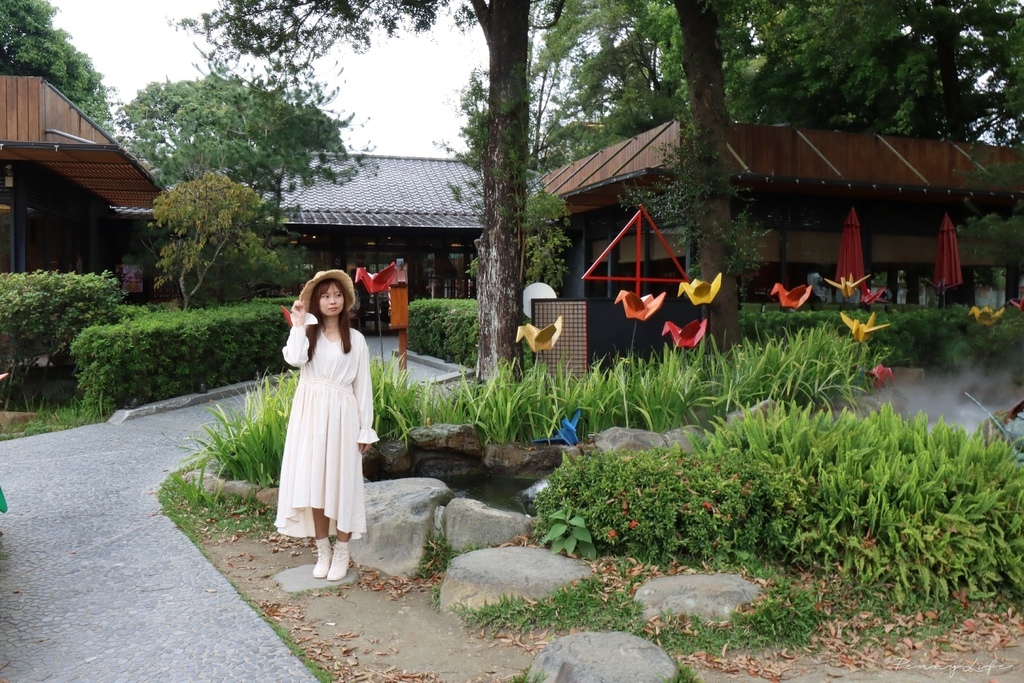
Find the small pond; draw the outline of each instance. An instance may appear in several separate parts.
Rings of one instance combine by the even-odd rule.
[[[533,499],[538,481],[537,479],[485,474],[472,474],[439,477],[454,492],[456,497],[468,498],[480,501],[490,506],[498,509],[531,515],[535,515]]]

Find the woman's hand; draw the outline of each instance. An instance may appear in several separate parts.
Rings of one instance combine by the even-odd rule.
[[[293,327],[304,327],[305,323],[306,313],[304,305],[301,300],[295,300],[291,309],[291,318]]]
[[[366,443],[358,443],[360,454],[365,454],[372,446],[372,444]]]

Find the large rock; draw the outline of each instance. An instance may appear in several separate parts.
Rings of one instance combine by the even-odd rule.
[[[680,575],[654,578],[639,587],[634,597],[644,608],[644,618],[649,619],[662,613],[698,615],[709,620],[728,620],[734,611],[758,597],[763,592],[759,586],[735,575],[721,573],[712,575],[704,574]]]
[[[423,451],[416,448],[413,452],[413,472],[415,476],[429,478],[443,478],[464,476],[485,473],[483,461],[478,457],[467,456],[453,451]]]
[[[726,416],[726,423],[730,425],[743,420],[748,413],[754,416],[766,415],[776,409],[776,402],[772,399],[766,399],[749,408],[734,411]]]
[[[440,606],[443,611],[451,611],[455,605],[476,609],[499,601],[505,596],[541,600],[573,581],[589,576],[593,571],[582,561],[555,554],[546,549],[518,547],[481,549],[458,556],[450,564],[440,590]]]
[[[530,676],[541,677],[545,683],[660,683],[673,679],[679,671],[675,661],[663,650],[653,643],[633,635],[619,632],[582,632],[555,639],[538,655],[530,669]]]
[[[699,428],[693,427],[684,427],[664,433],[664,437],[667,445],[670,447],[678,446],[682,453],[692,453],[694,449],[693,450],[692,439],[698,436],[703,432]]]
[[[381,440],[370,450],[376,450],[378,454],[378,460],[382,474],[391,478],[395,478],[407,476],[412,472],[413,461],[412,454],[405,441]]]
[[[514,537],[531,533],[533,526],[533,519],[524,514],[496,509],[476,500],[464,498],[455,498],[445,506],[443,516],[443,528],[446,539],[454,550],[459,551],[468,548],[481,548],[500,545],[513,539]]]
[[[489,444],[484,447],[483,461],[488,470],[492,473],[500,475],[527,476],[546,476],[562,464],[565,455],[576,455],[580,453],[579,447],[550,444],[529,444],[507,443],[505,444]]]
[[[667,441],[663,435],[639,429],[617,427],[613,427],[600,432],[595,438],[595,449],[600,452],[621,451],[642,451],[654,448],[663,448],[667,446]]]
[[[454,494],[444,483],[435,479],[409,478],[369,483],[365,487],[368,530],[363,538],[352,541],[350,545],[351,557],[356,564],[373,568],[392,575],[412,575],[416,570],[434,525],[434,514],[437,507],[448,503]]]
[[[433,425],[414,428],[409,432],[409,438],[416,450],[429,451],[450,451],[482,459],[483,453],[482,444],[475,427],[470,425],[433,424]]]

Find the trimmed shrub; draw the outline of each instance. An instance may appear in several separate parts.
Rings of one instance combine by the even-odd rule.
[[[213,387],[256,378],[267,372],[278,372],[286,367],[280,352],[287,334],[278,302],[264,301],[201,310],[156,312],[112,325],[94,326],[83,331],[72,345],[72,352],[78,365],[78,383],[87,404],[123,405],[129,401],[143,403],[195,392],[201,382]]]
[[[5,400],[20,390],[27,373],[41,356],[46,356],[52,364],[68,354],[73,339],[88,326],[116,320],[123,296],[116,279],[109,273],[98,275],[37,271],[32,273],[0,273],[0,373],[11,372],[9,379],[0,386],[0,398]]]
[[[409,304],[408,346],[411,351],[444,359],[469,367],[475,367],[477,358],[478,334],[477,301],[467,299],[418,299]]]

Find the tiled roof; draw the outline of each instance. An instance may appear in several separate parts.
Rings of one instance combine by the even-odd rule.
[[[383,156],[364,156],[358,163],[358,172],[352,180],[335,184],[321,180],[312,186],[298,189],[285,195],[283,205],[297,207],[292,213],[291,222],[300,224],[381,227],[482,229],[479,195],[480,175],[463,163],[455,160]],[[354,167],[358,162],[348,159],[335,166],[340,174]]]

